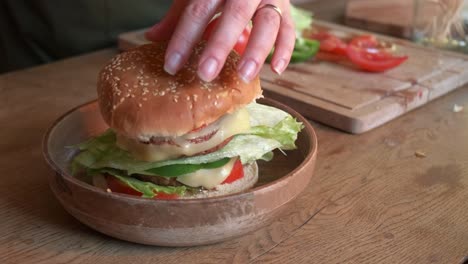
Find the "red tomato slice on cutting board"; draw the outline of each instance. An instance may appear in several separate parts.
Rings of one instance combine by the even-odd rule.
[[[347,44],[342,40],[329,32],[321,31],[322,32],[312,33],[306,38],[308,38],[320,41],[320,51],[328,52],[337,55],[346,55],[346,52]]]
[[[407,60],[409,56],[395,56],[383,53],[371,53],[364,49],[361,49],[353,46],[349,46],[347,50],[347,54],[350,61],[358,67],[364,70],[371,72],[382,72],[393,68],[398,66]]]

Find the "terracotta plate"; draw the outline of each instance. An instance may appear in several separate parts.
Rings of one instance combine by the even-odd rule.
[[[72,146],[104,131],[107,127],[101,117],[96,101],[75,108],[57,120],[49,130],[44,138],[43,149],[45,158],[54,172],[49,175],[49,184],[54,194],[68,212],[83,223],[100,232],[121,239],[144,244],[166,246],[188,246],[208,244],[222,241],[251,232],[267,224],[276,217],[287,204],[306,188],[313,174],[317,151],[317,139],[314,131],[307,120],[291,109],[275,101],[264,99],[259,103],[271,105],[286,111],[305,124],[305,128],[300,134],[297,142],[298,150],[288,151],[287,156],[277,153],[271,162],[258,162],[260,179],[254,188],[246,192],[219,197],[187,200],[153,200],[122,194],[105,192],[70,175],[69,163],[76,151]]]

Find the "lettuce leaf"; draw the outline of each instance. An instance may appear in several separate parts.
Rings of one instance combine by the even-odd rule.
[[[298,122],[291,116],[287,113],[279,109],[273,107],[252,103],[247,106],[250,115],[251,129],[248,133],[237,135],[224,147],[214,152],[203,155],[156,162],[148,162],[134,159],[129,153],[116,146],[116,138],[115,133],[109,130],[99,136],[77,146],[81,151],[75,158],[73,167],[79,166],[89,169],[97,169],[108,168],[126,171],[128,175],[136,174],[155,175],[150,171],[154,169],[177,164],[199,164],[216,162],[222,159],[235,157],[239,156],[243,164],[252,162],[259,159],[268,160],[272,159],[272,151],[277,148],[284,149],[291,149],[295,148],[294,142],[297,137],[297,133],[303,128],[302,123]]]
[[[309,28],[312,24],[313,20],[313,16],[312,12],[309,11],[301,8],[296,7],[293,5],[291,5],[291,15],[295,25],[297,37],[301,37],[302,35],[302,31],[307,28]]]
[[[295,142],[297,138],[297,133],[303,128],[303,124],[298,122],[291,116],[287,116],[287,117],[273,127],[263,125],[261,126],[256,126],[251,128],[250,133],[259,136],[263,138],[269,138],[273,139],[277,141],[281,144],[281,149],[286,150],[296,149]]]
[[[107,145],[104,151],[97,151],[92,147],[80,153],[75,157],[74,162],[85,168],[97,169],[102,168],[111,168],[126,171],[130,174],[136,174],[153,175],[149,170],[156,168],[178,164],[197,164],[214,162],[226,158],[240,157],[243,164],[252,162],[259,159],[263,159],[265,154],[281,147],[281,143],[275,140],[254,135],[238,135],[233,138],[226,146],[219,150],[205,155],[188,157],[178,159],[155,162],[147,162],[134,159],[129,153],[119,148],[114,143]]]
[[[176,194],[180,196],[184,195],[187,189],[187,186],[162,186],[149,182],[141,181],[137,179],[132,177],[126,176],[121,172],[117,170],[107,169],[101,169],[100,172],[109,174],[115,177],[133,189],[141,193],[142,193],[142,197],[148,198],[152,198],[159,192],[163,192],[167,194]]]
[[[276,108],[256,103],[251,103],[246,106],[247,111],[249,112],[250,118],[250,127],[261,126],[269,126],[273,127],[274,126],[290,115],[286,112]]]

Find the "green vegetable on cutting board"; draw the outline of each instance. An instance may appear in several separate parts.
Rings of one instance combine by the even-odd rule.
[[[295,7],[291,4],[291,14],[296,27],[296,37],[295,44],[293,52],[291,56],[291,63],[297,63],[306,61],[315,56],[319,50],[320,45],[319,41],[307,39],[302,37],[302,31],[305,29],[310,27],[313,21],[312,13],[306,10]],[[268,62],[270,62],[274,52],[273,48],[267,59]]]

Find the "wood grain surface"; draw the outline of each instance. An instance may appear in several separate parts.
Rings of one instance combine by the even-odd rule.
[[[50,172],[41,155],[41,139],[48,126],[59,116],[73,107],[96,97],[95,82],[98,69],[117,51],[105,50],[99,52],[36,68],[0,76],[0,154],[0,263],[113,263],[166,263],[359,263],[461,263],[468,253],[468,86],[456,91],[370,132],[359,135],[352,135],[315,123],[319,141],[319,154],[314,178],[303,193],[294,201],[291,207],[266,228],[231,241],[208,246],[180,248],[164,248],[138,245],[113,239],[95,232],[81,224],[64,211],[47,186],[47,176]],[[454,103],[466,108],[458,113],[452,112]],[[418,151],[426,155],[414,155]]]

